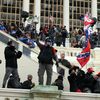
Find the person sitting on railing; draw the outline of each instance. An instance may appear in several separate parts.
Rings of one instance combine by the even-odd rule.
[[[22,84],[20,81],[20,79],[19,77],[18,82],[17,87],[16,87],[15,80],[13,76],[14,75],[11,75],[8,80],[7,87],[7,88],[21,88]]]
[[[61,75],[57,76],[59,77],[51,84],[58,87],[58,90],[63,90],[64,89],[63,80],[63,76]]]
[[[21,88],[24,89],[30,89],[34,87],[35,85],[36,84],[32,82],[32,78],[33,78],[31,74],[30,73],[27,77],[27,80],[23,82]]]
[[[27,42],[26,43],[30,48],[34,48],[35,46],[35,41],[32,39],[31,38],[30,34],[27,33],[26,36],[27,38]]]
[[[21,35],[20,34],[19,40],[24,43],[27,44],[30,48],[34,48],[36,45],[35,46],[35,42],[32,38],[31,40],[30,34],[26,33]]]

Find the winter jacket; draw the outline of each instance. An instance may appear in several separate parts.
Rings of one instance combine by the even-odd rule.
[[[15,68],[17,68],[17,58],[20,58],[22,54],[20,51],[18,52],[15,51],[15,47],[13,46],[7,46],[5,49],[4,53],[6,61],[6,67]],[[19,52],[20,52],[20,53],[19,54]]]

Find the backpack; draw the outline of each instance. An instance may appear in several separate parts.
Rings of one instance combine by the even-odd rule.
[[[44,46],[41,50],[39,55],[38,58],[40,63],[50,64],[54,63],[52,62],[53,54],[53,47],[48,47]]]

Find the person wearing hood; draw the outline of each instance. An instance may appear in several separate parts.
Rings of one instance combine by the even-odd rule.
[[[39,81],[39,85],[43,85],[44,83],[44,78],[43,78],[44,76],[45,70],[47,74],[47,78],[46,85],[51,85],[52,76],[53,68],[52,70],[53,64],[53,58],[55,60],[57,65],[58,65],[58,58],[56,52],[58,51],[56,49],[52,47],[51,39],[48,37],[47,37],[44,44],[40,43],[39,39],[38,41],[37,39],[37,44],[40,50],[40,52],[38,56],[39,66],[38,73]]]

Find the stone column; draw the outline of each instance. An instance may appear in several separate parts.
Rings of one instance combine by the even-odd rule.
[[[92,0],[91,5],[91,9],[92,17],[96,17],[97,19],[97,0]],[[96,24],[93,29],[94,30],[96,30]]]
[[[29,13],[29,7],[30,3],[29,0],[23,0],[22,12],[23,11],[24,11],[28,13]],[[25,20],[26,19],[22,18],[22,22],[25,28]]]
[[[57,87],[55,86],[38,86],[34,88],[31,90],[31,92],[33,95],[34,99],[32,100],[60,100],[60,95],[61,91],[58,91]]]
[[[30,4],[29,0],[23,0],[23,11],[25,11],[29,13],[29,4]]]
[[[69,32],[69,0],[63,0],[63,25],[66,26],[67,31]]]
[[[34,17],[36,14],[38,18],[39,16],[39,22],[36,26],[37,33],[38,31],[39,33],[40,25],[40,16],[41,18],[40,14],[41,12],[40,11],[41,7],[40,9],[41,5],[41,0],[34,0]]]

